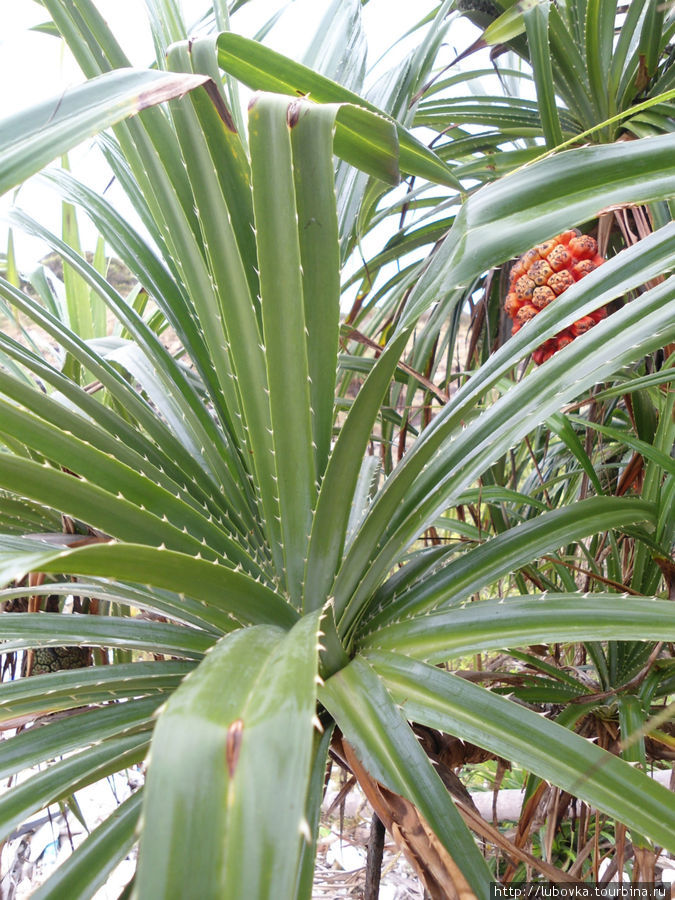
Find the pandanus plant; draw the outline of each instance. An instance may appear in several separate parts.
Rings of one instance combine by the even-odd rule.
[[[46,333],[77,366],[66,370],[4,334],[0,340],[0,477],[2,599],[76,596],[97,601],[100,616],[31,611],[1,615],[3,652],[59,646],[104,648],[89,667],[21,678],[1,686],[0,715],[6,729],[44,720],[3,742],[2,776],[50,762],[0,798],[0,822],[5,836],[31,813],[123,768],[146,761],[146,784],[90,835],[34,896],[90,897],[137,841],[139,852],[132,897],[309,898],[328,750],[354,771],[382,818],[411,853],[432,896],[488,895],[492,873],[469,827],[481,828],[461,799],[453,799],[416,737],[412,723],[449,733],[514,762],[609,814],[660,846],[675,849],[671,794],[645,774],[535,711],[437,666],[473,653],[550,641],[658,640],[675,638],[674,606],[654,596],[567,592],[496,596],[490,586],[548,552],[603,531],[630,533],[664,555],[673,474],[646,499],[602,496],[544,511],[482,542],[424,547],[418,541],[498,459],[568,402],[675,337],[675,278],[663,278],[675,261],[675,227],[670,222],[572,285],[473,373],[413,442],[389,476],[379,478],[369,450],[388,390],[423,315],[443,298],[460,305],[465,287],[490,268],[590,218],[608,203],[647,203],[675,197],[675,140],[669,135],[548,157],[461,200],[452,229],[428,263],[346,413],[336,403],[340,316],[340,238],[351,225],[339,225],[333,156],[389,186],[405,173],[458,189],[452,171],[404,127],[340,85],[231,32],[187,42],[172,2],[149,2],[161,70],[132,70],[91,0],[43,0],[88,78],[86,84],[2,124],[0,186],[6,192],[92,133],[114,128],[102,137],[104,153],[144,225],[139,231],[104,199],[64,169],[50,169],[40,177],[88,215],[152,300],[150,308],[127,302],[84,256],[19,209],[12,224],[46,239],[122,324],[124,337],[112,347],[85,339],[21,288],[1,279],[2,298]],[[649,281],[638,301],[626,304],[515,384],[506,379],[514,366],[549,338]],[[250,102],[246,138],[218,64],[266,90]],[[167,350],[157,334],[170,326],[180,347]],[[69,534],[47,526],[61,516]]]

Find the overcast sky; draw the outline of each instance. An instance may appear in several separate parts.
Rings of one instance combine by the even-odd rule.
[[[81,80],[79,70],[56,39],[28,29],[49,19],[44,10],[31,0],[0,0],[0,118]],[[433,0],[371,0],[363,9],[364,28],[367,32],[371,61],[375,60],[394,39],[436,5]],[[153,55],[149,29],[142,0],[97,0],[97,4],[134,65],[143,66],[152,60]],[[286,0],[287,8],[267,42],[286,51],[295,44],[301,53],[302,35],[312,35],[314,24],[319,21],[328,4],[328,0]],[[284,0],[253,0],[233,16],[233,28],[250,35],[284,4]],[[194,23],[208,6],[207,0],[182,0],[185,22]]]
[[[61,40],[30,30],[48,18],[44,10],[30,0],[0,0],[0,118],[4,118],[32,104],[58,94],[84,79]],[[394,41],[435,5],[433,0],[371,0],[363,9],[363,19],[369,47],[369,64],[373,63]],[[134,65],[141,67],[149,65],[154,57],[143,0],[97,0],[97,4]],[[293,0],[265,42],[289,55],[302,56],[304,42],[312,35],[328,4],[328,0]],[[59,227],[59,201],[42,188],[29,184],[19,194],[19,203],[56,231]],[[254,0],[235,14],[232,23],[234,29],[250,36],[283,4],[282,0]],[[110,180],[91,141],[71,154],[72,169],[77,172],[86,171],[88,180],[102,191]],[[17,234],[15,238],[20,265],[25,269],[33,267],[44,252],[44,247]],[[183,0],[184,18],[191,25],[208,6],[206,0]],[[6,232],[0,221],[0,253],[6,249]],[[7,209],[11,199],[7,197],[0,199],[0,217]]]

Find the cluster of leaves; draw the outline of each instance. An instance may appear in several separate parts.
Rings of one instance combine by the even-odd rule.
[[[303,65],[233,32],[229,21],[241,4],[217,2],[191,41],[174,0],[146,0],[158,57],[155,69],[133,70],[92,0],[41,0],[88,79],[85,84],[1,124],[0,191],[10,190],[93,133],[143,225],[137,228],[64,166],[39,176],[64,198],[64,233],[60,237],[17,208],[11,224],[46,240],[64,261],[64,291],[41,270],[26,291],[8,269],[0,294],[12,313],[32,323],[27,341],[0,335],[0,571],[6,603],[30,595],[27,611],[1,614],[2,651],[34,653],[56,647],[102,647],[92,666],[15,679],[1,688],[0,719],[20,731],[3,745],[2,776],[55,760],[0,798],[0,822],[4,835],[36,810],[129,765],[147,762],[147,783],[87,839],[35,896],[89,897],[139,840],[133,897],[310,897],[318,818],[329,751],[352,769],[415,858],[429,890],[488,896],[492,873],[470,829],[476,821],[450,794],[418,738],[419,728],[443,732],[528,770],[534,796],[542,778],[630,827],[634,845],[675,848],[671,796],[640,769],[673,739],[649,718],[673,690],[673,664],[662,642],[675,640],[675,612],[662,592],[673,535],[673,400],[668,342],[675,340],[674,148],[670,102],[672,13],[648,0],[621,11],[605,0],[498,10],[480,43],[496,40],[516,68],[499,71],[503,84],[532,83],[537,96],[457,97],[454,90],[485,76],[484,69],[440,76],[435,66],[454,7],[447,1],[415,29],[419,46],[388,76],[366,90],[359,2],[333,2]],[[563,230],[592,224],[603,208],[631,205],[641,240],[634,242],[627,214],[607,262],[575,284],[506,342],[500,310],[510,259]],[[609,305],[612,314],[535,370],[528,354],[572,323]],[[437,665],[512,647],[481,680]],[[106,277],[104,242],[134,275],[138,285],[124,298]],[[396,216],[400,227],[373,259],[354,262],[364,238]],[[86,212],[102,238],[93,260],[80,252],[73,208]],[[466,305],[475,312],[466,367],[454,365]],[[83,615],[46,611],[42,600],[75,596]],[[34,328],[60,348],[51,361],[30,344]],[[587,741],[607,718],[618,723],[617,740]],[[245,121],[236,96],[239,82],[256,90]],[[433,151],[411,129],[434,128]],[[611,212],[600,219],[598,240],[607,244]],[[341,324],[342,296],[354,299]]]

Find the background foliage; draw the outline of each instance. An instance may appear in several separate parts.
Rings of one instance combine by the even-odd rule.
[[[132,222],[64,166],[44,169],[41,183],[64,198],[60,236],[17,207],[11,226],[44,238],[63,261],[62,282],[42,268],[22,280],[9,247],[0,296],[15,325],[0,336],[0,559],[4,669],[0,716],[11,736],[3,745],[3,777],[50,762],[0,797],[0,820],[5,836],[32,813],[109,774],[146,761],[146,783],[80,846],[36,896],[90,897],[138,840],[139,856],[130,896],[309,897],[325,769],[331,759],[353,771],[381,819],[409,852],[431,896],[488,895],[490,880],[523,878],[525,864],[561,881],[597,876],[601,853],[595,812],[578,822],[573,859],[523,855],[546,781],[562,791],[548,844],[572,796],[629,829],[635,874],[651,880],[659,848],[675,851],[672,795],[644,771],[673,757],[668,701],[672,693],[673,394],[670,388],[675,334],[672,10],[650,0],[621,8],[606,0],[516,6],[444,2],[413,28],[416,48],[375,84],[367,78],[359,2],[332,3],[302,62],[236,32],[237,3],[216,2],[192,34],[173,0],[146,0],[158,59],[154,68],[134,71],[92,0],[42,0],[51,31],[64,37],[88,81],[0,125],[1,189],[7,192],[94,133],[138,217]],[[595,236],[608,259],[511,338],[502,306],[512,257],[575,225]],[[477,819],[455,775],[479,753],[530,772],[523,815],[513,842]],[[581,317],[604,306],[610,316],[537,368],[531,351]],[[442,65],[444,38],[460,14],[485,30],[461,58]],[[75,208],[90,217],[101,238],[93,257],[81,251]],[[124,297],[109,278],[108,255],[114,253],[136,280]],[[244,115],[238,96],[243,85],[256,91]],[[48,336],[50,355],[37,351],[35,333]],[[465,749],[450,759],[450,740]]]

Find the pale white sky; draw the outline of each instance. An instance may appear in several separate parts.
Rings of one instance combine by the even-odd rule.
[[[0,0],[0,119],[82,80],[79,70],[59,41],[52,37],[28,30],[49,19],[44,10],[31,0]],[[404,31],[435,6],[434,0],[417,0],[413,5],[407,0],[370,0],[362,12],[372,63]],[[143,0],[97,0],[97,5],[135,66],[143,66],[151,62],[154,55]],[[328,5],[328,0],[286,0],[289,6],[265,42],[285,52],[295,44],[300,47],[304,36],[311,35]],[[232,21],[235,30],[251,35],[285,3],[281,0],[254,0],[237,11]],[[208,5],[204,0],[181,0],[186,23],[195,23]]]
[[[84,79],[61,40],[29,30],[48,18],[43,9],[31,0],[0,0],[0,119],[46,98],[56,95]],[[369,51],[369,64],[374,63],[393,42],[436,4],[431,0],[371,0],[362,10]],[[154,55],[143,0],[97,0],[97,4],[134,65],[143,67],[151,63]],[[329,0],[292,0],[274,30],[264,39],[269,45],[288,54],[291,46],[299,57],[329,4]],[[59,231],[60,203],[54,194],[29,182],[21,191],[17,202],[54,230]],[[277,9],[286,4],[281,0],[254,0],[236,13],[231,22],[234,29],[251,37]],[[109,174],[93,144],[89,142],[70,154],[71,166],[76,173],[86,171],[88,182],[102,191],[108,183]],[[45,251],[44,245],[16,233],[15,240],[20,267],[25,270],[33,267]],[[208,6],[207,0],[182,0],[186,23],[193,24]],[[9,195],[0,199],[0,218],[5,213],[12,201]],[[0,220],[0,253],[6,249],[6,231]],[[465,48],[472,38],[471,31],[456,36]],[[84,241],[88,244],[85,220],[80,220]]]

